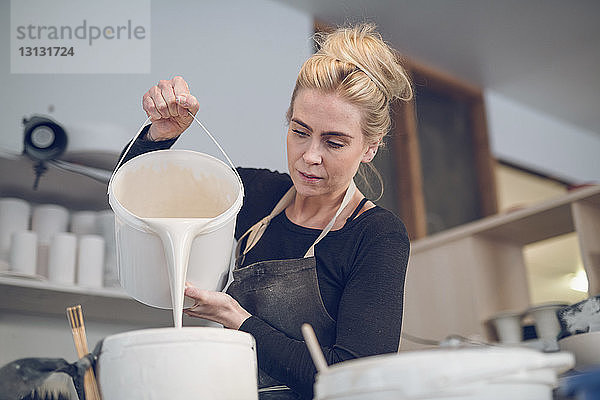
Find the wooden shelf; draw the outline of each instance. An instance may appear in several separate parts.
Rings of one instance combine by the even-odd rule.
[[[409,335],[440,340],[451,334],[460,334],[464,336],[477,335],[482,338],[492,339],[486,321],[493,315],[503,311],[523,311],[531,306],[523,249],[526,245],[572,232],[577,234],[582,258],[589,282],[590,295],[600,294],[600,186],[592,186],[573,191],[567,194],[531,207],[492,216],[415,241],[412,245],[406,282],[403,327]],[[407,341],[402,341],[401,350],[413,350],[421,347]]]
[[[492,216],[441,232],[414,242],[412,248],[413,252],[423,251],[449,242],[478,234],[487,236],[494,239],[525,245],[575,231],[571,204],[580,201],[600,207],[600,186],[591,186],[579,189],[567,194],[534,206]]]

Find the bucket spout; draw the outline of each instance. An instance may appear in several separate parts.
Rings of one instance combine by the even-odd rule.
[[[182,327],[182,316],[184,300],[184,293],[186,278],[192,243],[196,237],[205,229],[212,219],[210,218],[146,218],[145,221],[148,225],[161,239],[166,257],[172,302],[174,326],[179,328]]]

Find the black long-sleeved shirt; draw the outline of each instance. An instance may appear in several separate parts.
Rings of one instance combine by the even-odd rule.
[[[394,214],[377,206],[364,212],[338,230],[329,232],[315,247],[316,265],[319,288],[326,310],[336,321],[336,339],[334,345],[322,349],[329,364],[355,358],[397,351],[400,337],[403,300],[403,290],[410,245],[404,225]],[[256,339],[259,368],[310,400],[316,371],[304,342],[292,339],[256,316],[252,316],[243,323],[240,329],[253,335]],[[289,175],[261,169],[237,168],[245,188],[244,203],[237,219],[235,237],[239,238],[247,229],[269,213],[278,201],[292,184]],[[292,223],[283,212],[273,219],[259,242],[246,256],[244,266],[260,260],[302,258],[321,231],[307,228]],[[176,141],[152,142],[138,139],[130,151],[134,155],[169,147]]]

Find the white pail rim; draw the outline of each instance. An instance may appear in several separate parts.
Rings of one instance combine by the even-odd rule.
[[[109,203],[116,215],[129,225],[143,232],[153,232],[146,223],[144,223],[142,218],[127,210],[119,201],[117,197],[114,193],[113,186],[118,181],[128,168],[134,167],[144,162],[149,158],[159,157],[163,154],[180,155],[198,157],[211,161],[224,167],[224,171],[237,181],[239,186],[238,195],[233,204],[225,211],[221,214],[212,218],[208,225],[204,228],[203,233],[208,233],[217,230],[230,221],[232,217],[235,217],[241,208],[243,203],[244,191],[242,183],[235,171],[228,165],[221,160],[207,154],[189,150],[181,150],[167,149],[149,152],[137,156],[129,160],[121,166],[114,174],[109,184],[108,191]]]
[[[215,327],[185,327],[181,328],[158,328],[139,330],[121,333],[109,336],[103,340],[102,354],[111,353],[119,354],[126,349],[141,346],[147,346],[177,343],[191,343],[195,342],[210,343],[222,343],[254,348],[255,346],[255,341],[252,335],[245,332]]]
[[[551,387],[556,384],[558,373],[565,371],[573,366],[574,360],[571,353],[542,353],[531,349],[494,347],[490,348],[460,349],[453,350],[441,349],[396,353],[355,359],[330,366],[327,370],[318,374],[315,385],[315,399],[335,399],[359,393],[374,393],[384,391],[398,393],[398,399],[434,398],[457,388],[481,387],[482,384],[497,383],[528,383],[545,385]]]

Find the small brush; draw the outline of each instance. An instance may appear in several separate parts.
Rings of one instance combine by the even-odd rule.
[[[71,377],[63,373],[55,373],[49,377],[46,381],[35,390],[28,395],[22,398],[22,400],[77,400],[77,396],[74,390]]]
[[[89,353],[83,316],[81,305],[71,307],[67,308],[67,316],[71,326],[74,341],[78,357],[81,358]],[[84,387],[86,398],[86,400],[101,400],[100,394],[93,368],[89,368],[84,375]]]

